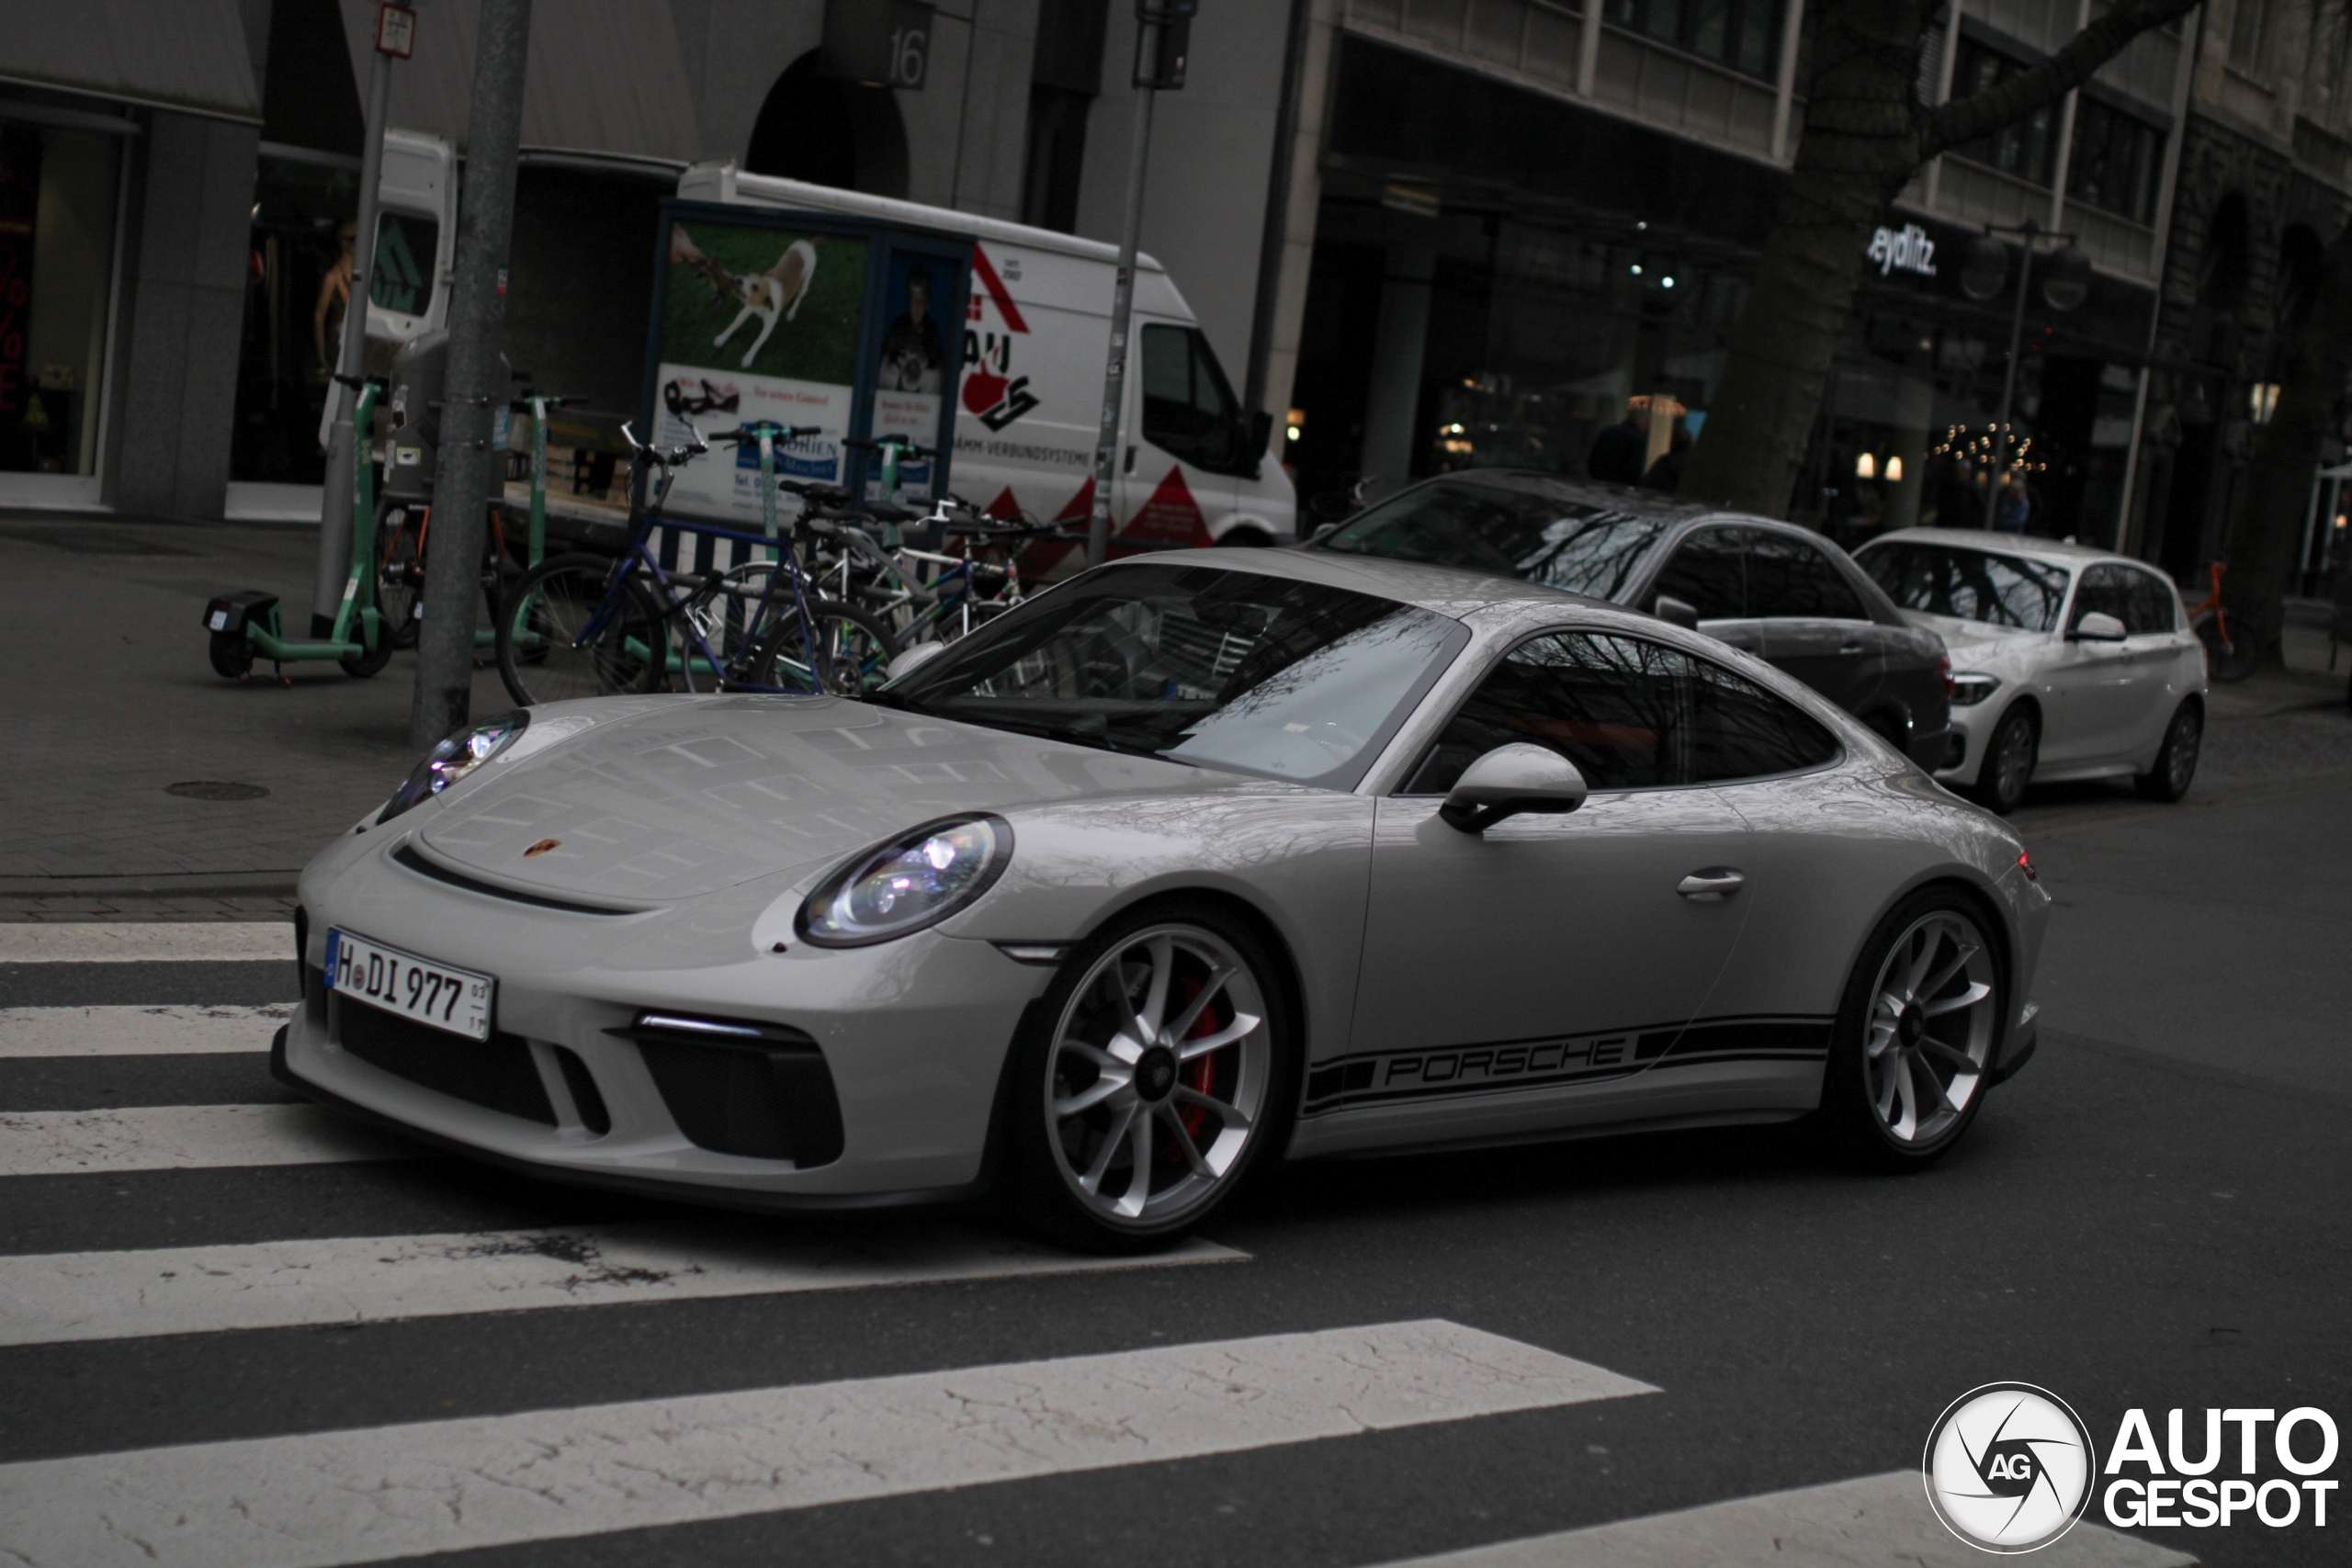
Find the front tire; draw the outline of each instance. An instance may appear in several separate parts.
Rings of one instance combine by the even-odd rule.
[[[1273,959],[1253,931],[1213,905],[1185,903],[1146,909],[1120,918],[1069,955],[1016,1047],[1012,1068],[1004,1205],[1014,1223],[1057,1244],[1100,1253],[1141,1253],[1171,1245],[1225,1206],[1263,1159],[1280,1156],[1295,1111],[1298,1053],[1295,1025]]]
[[[1994,731],[1982,761],[1974,793],[1984,806],[2004,816],[2013,812],[2022,802],[2038,761],[2039,723],[2031,709],[2019,705],[2006,713]]]
[[[1819,1114],[1823,1130],[1840,1153],[1867,1168],[1894,1172],[1923,1168],[1951,1148],[1972,1124],[1985,1094],[2009,1008],[2001,949],[1974,902],[1952,888],[1928,888],[1905,900],[1877,926],[1850,975],[1834,1028]]]
[[[662,673],[663,638],[668,631],[652,599],[634,578],[623,584],[621,603],[591,644],[580,641],[603,603],[616,563],[607,558],[581,553],[552,557],[524,575],[496,616],[495,653],[502,678],[514,702],[526,706],[550,701],[652,690]]]
[[[2143,798],[2164,803],[2178,802],[2188,792],[2201,751],[2203,716],[2200,706],[2193,700],[2183,703],[2172,717],[2150,773],[2134,777],[2134,790]]]

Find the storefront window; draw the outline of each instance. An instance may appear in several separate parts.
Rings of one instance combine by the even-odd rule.
[[[2054,106],[2044,106],[2024,119],[1956,149],[1957,154],[2038,185],[2048,186],[2053,175],[2056,137]],[[2026,63],[2001,53],[1973,39],[1962,37],[1956,57],[1951,96],[1956,100],[1996,87],[2030,69]]]
[[[89,477],[96,471],[101,377],[113,269],[120,141],[109,135],[0,119],[0,471]]]
[[[2068,197],[2144,225],[2154,221],[2165,134],[2148,123],[2095,98],[2084,97],[2078,104],[2069,160]]]
[[[1606,0],[1605,21],[1750,75],[1769,80],[1775,74],[1775,45],[1781,30],[1781,0]]]
[[[322,154],[317,162],[264,156],[259,164],[247,272],[247,289],[231,477],[241,481],[316,484],[324,477],[317,434],[350,295],[352,226],[356,208],[356,163]],[[386,292],[403,286],[380,265],[375,288],[379,304],[392,305]],[[433,252],[430,233],[423,239],[420,272],[429,280]]]

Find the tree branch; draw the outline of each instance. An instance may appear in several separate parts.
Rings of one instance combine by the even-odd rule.
[[[2183,16],[2201,0],[2120,0],[2046,61],[1996,86],[1938,107],[1927,113],[1920,156],[1923,161],[2018,121],[2077,87],[2141,33]]]

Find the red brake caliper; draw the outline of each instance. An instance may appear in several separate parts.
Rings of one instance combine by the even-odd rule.
[[[1199,1093],[1210,1093],[1215,1080],[1215,1053],[1207,1053],[1180,1066],[1179,1082]],[[1185,1038],[1198,1039],[1214,1033],[1224,1025],[1216,1016],[1218,1006],[1213,1002],[1195,1021]],[[1208,1111],[1197,1106],[1187,1105],[1179,1108],[1179,1117],[1188,1134],[1197,1137],[1208,1119]],[[1185,992],[1182,1004],[1187,1006],[1202,988],[1199,980],[1189,976],[1181,977]]]

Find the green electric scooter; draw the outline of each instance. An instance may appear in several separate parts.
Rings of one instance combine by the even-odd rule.
[[[334,660],[353,678],[370,678],[386,667],[392,654],[391,629],[384,624],[377,601],[375,468],[365,447],[384,380],[336,375],[333,379],[357,391],[353,425],[363,446],[354,464],[353,538],[349,571],[329,636],[325,640],[294,640],[284,634],[278,596],[254,589],[212,598],[203,614],[211,666],[224,678],[242,681],[249,677],[256,657],[271,660],[284,683],[283,663]]]

